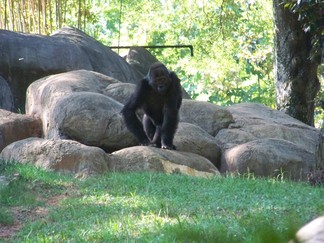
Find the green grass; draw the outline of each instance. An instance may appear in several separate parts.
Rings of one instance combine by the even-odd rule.
[[[3,208],[5,207],[0,206],[0,226],[1,224],[5,226],[10,225],[12,225],[14,221],[14,217],[13,216],[8,210],[9,209]]]
[[[13,179],[14,183],[10,182],[8,188],[0,190],[0,206],[8,212],[14,204],[23,207],[35,207],[45,204],[47,199],[60,194],[69,195],[58,204],[51,207],[47,216],[33,222],[26,223],[24,227],[16,236],[12,238],[10,242],[147,242],[287,242],[303,224],[316,217],[324,214],[324,187],[312,187],[305,183],[301,183],[268,179],[242,178],[228,177],[204,179],[173,174],[169,175],[154,173],[110,173],[85,179],[79,179],[50,172],[46,172],[27,165],[12,164],[5,167],[1,172],[9,178],[19,174],[18,178]],[[10,199],[3,200],[3,195]]]

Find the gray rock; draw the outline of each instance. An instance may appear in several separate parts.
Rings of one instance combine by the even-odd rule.
[[[123,104],[127,103],[126,102],[132,94],[134,92],[136,85],[128,83],[113,83],[109,85],[104,89],[103,94],[110,97],[119,102]]]
[[[268,177],[284,176],[285,178],[296,179],[305,179],[308,173],[315,169],[316,161],[313,154],[298,146],[288,141],[277,139],[264,139],[260,139],[239,145],[225,151],[222,156],[221,172],[231,171],[230,172],[243,174],[246,173],[252,173],[257,176]]]
[[[65,96],[52,105],[52,109],[49,117],[47,138],[67,138],[75,140],[87,145],[96,146],[104,149],[105,151],[110,152],[126,147],[137,144],[132,134],[127,130],[120,112],[122,105],[118,102],[106,96],[99,94],[87,92],[77,92]]]
[[[4,109],[9,111],[13,111],[14,110],[14,106],[12,93],[8,84],[7,81],[0,76],[0,109]]]
[[[233,122],[233,118],[230,112],[224,108],[207,102],[190,100],[183,100],[182,105],[180,109],[180,121],[194,124],[199,126],[208,133],[213,136],[217,134],[220,129],[226,128]]]
[[[149,171],[169,173],[179,173],[187,175],[207,177],[212,176],[219,175],[217,168],[208,160],[205,158],[196,154],[171,150],[165,150],[157,148],[144,146],[137,146],[135,147],[126,148],[112,153],[112,170],[117,172],[136,171]]]
[[[297,232],[296,236],[297,242],[293,240],[289,242],[292,243],[320,243],[324,242],[324,215],[313,220],[304,226]]]
[[[175,147],[176,145],[178,151],[181,151],[194,153],[204,157],[211,161],[218,169],[220,166],[220,159],[221,151],[219,147],[216,142],[215,138],[198,126],[188,123],[180,122],[178,129],[175,135],[174,141]]]
[[[217,134],[215,138],[222,151],[221,172],[228,170],[232,172],[237,171],[242,172],[246,172],[248,167],[250,171],[255,171],[258,176],[275,176],[278,171],[283,170],[294,179],[305,179],[305,173],[310,172],[319,166],[316,162],[315,152],[318,147],[317,154],[319,154],[319,130],[309,126],[295,119],[280,111],[271,109],[260,104],[252,103],[244,103],[227,107],[227,109],[233,116],[235,122],[231,124],[227,129],[223,129]],[[260,144],[266,147],[263,149]],[[254,156],[252,159],[248,156]]]
[[[1,55],[0,62],[0,75],[9,82],[13,96],[15,108],[24,111],[25,105],[26,89],[33,81],[46,76],[63,72],[82,69],[96,71],[124,82],[135,83],[137,79],[130,65],[122,58],[110,49],[81,31],[74,28],[64,27],[51,36],[46,36],[14,32],[4,30],[0,30],[0,51]]]
[[[73,71],[45,77],[34,82],[27,88],[26,109],[26,114],[42,118],[43,124],[43,129],[46,137],[47,135],[49,116],[56,102],[63,97],[72,93],[81,92],[103,93],[104,89],[110,84],[119,82],[115,79],[95,72],[84,70],[76,70],[78,71]]]
[[[237,145],[243,142],[251,141],[256,139],[269,138],[274,138],[286,140],[296,144],[298,146],[302,147],[309,152],[314,153],[319,137],[318,130],[299,121],[280,111],[271,109],[261,104],[253,103],[243,103],[227,107],[227,109],[233,116],[235,123],[231,124],[228,129],[224,130],[216,136],[217,142],[223,146],[229,147]]]
[[[123,105],[103,94],[109,85],[121,83],[110,77],[95,72],[83,70],[78,70],[46,77],[34,82],[27,90],[26,110],[28,114],[42,118],[44,137],[48,139],[55,138],[67,138],[76,140],[87,145],[96,146],[100,147],[110,152],[129,146],[138,144],[132,134],[128,131],[120,114]]]
[[[67,173],[72,173],[79,177],[82,176],[87,176],[95,174],[99,174],[109,170],[110,164],[110,158],[102,149],[95,147],[90,147],[71,140],[47,140],[39,138],[29,138],[12,143],[8,146],[0,153],[0,158],[9,161],[14,161],[22,163],[30,163],[47,170],[52,170]]]
[[[41,120],[37,118],[30,116],[26,115],[18,114],[5,110],[0,109],[0,153],[4,147],[13,142],[30,137],[40,137],[42,134],[42,129]]]

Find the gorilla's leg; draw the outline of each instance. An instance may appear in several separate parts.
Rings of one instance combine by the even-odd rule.
[[[161,148],[161,127],[159,126],[155,126],[151,119],[146,115],[144,114],[143,118],[143,122],[144,130],[149,139],[150,139],[151,145]]]
[[[151,141],[152,141],[156,130],[156,127],[155,126],[149,117],[145,114],[144,114],[143,118],[143,122],[144,130],[146,134],[150,140]]]
[[[152,142],[152,143],[156,145],[156,147],[161,148],[161,126],[157,126],[155,132]]]

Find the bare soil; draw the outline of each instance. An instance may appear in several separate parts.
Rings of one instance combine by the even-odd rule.
[[[36,207],[28,209],[27,209],[23,207],[13,207],[12,206],[11,211],[14,217],[14,221],[13,224],[9,225],[1,225],[0,223],[0,240],[8,241],[20,231],[27,222],[35,221],[44,218],[48,215],[49,209],[50,207],[54,207],[58,205],[61,200],[67,197],[67,196],[68,195],[64,194],[62,195],[58,195],[50,198],[45,201],[45,206],[41,207]]]

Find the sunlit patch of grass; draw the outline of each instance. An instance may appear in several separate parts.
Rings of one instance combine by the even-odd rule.
[[[324,213],[324,205],[321,203],[324,189],[311,187],[307,184],[274,179],[258,179],[252,176],[247,177],[216,177],[207,179],[178,175],[168,175],[157,173],[109,173],[84,179],[79,179],[31,168],[25,168],[21,166],[6,169],[7,177],[12,173],[19,173],[28,189],[37,194],[45,197],[69,191],[69,196],[58,204],[53,206],[46,218],[27,224],[24,229],[12,240],[18,242],[63,242],[67,241],[76,242],[123,242],[128,241],[157,242],[266,242],[267,237],[271,237],[279,242],[287,242],[301,225],[315,217]]]
[[[22,165],[18,163],[8,163],[2,161],[2,165],[0,162],[0,173],[6,177],[8,181],[8,185],[4,186],[0,188],[0,205],[17,206],[26,205],[30,206],[34,206],[39,205],[42,203],[39,199],[43,197],[53,196],[54,195],[62,192],[65,188],[67,184],[67,180],[71,183],[71,179],[68,179],[56,173],[52,172],[47,172],[34,166],[30,165]]]
[[[28,222],[31,218],[37,218],[37,214],[33,215],[33,210],[40,206],[46,206],[45,201],[55,195],[58,195],[66,190],[66,185],[72,181],[72,179],[66,179],[65,177],[53,172],[47,172],[31,165],[24,165],[13,162],[0,161],[0,175],[5,179],[0,186],[0,224],[3,225],[9,226],[13,224],[15,220],[19,220],[21,224]],[[17,215],[13,211],[18,211]],[[9,232],[10,228],[6,230]]]

